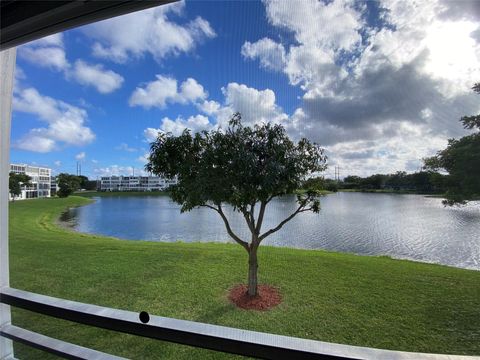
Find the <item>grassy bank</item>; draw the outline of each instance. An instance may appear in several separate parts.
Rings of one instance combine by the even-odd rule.
[[[443,197],[444,195],[445,194],[431,193],[427,193],[410,190],[404,190],[382,189],[340,189],[337,191],[344,192],[357,192],[374,193],[378,193],[399,194],[408,194],[427,195],[432,196]]]
[[[239,245],[136,242],[75,233],[55,226],[54,222],[64,208],[85,204],[92,200],[79,197],[64,199],[45,199],[21,201],[10,204],[10,247],[11,285],[17,288],[73,300],[135,311],[145,310],[152,314],[333,342],[409,351],[467,354],[480,354],[480,272],[378,257],[368,257],[326,252],[264,247],[259,249],[260,281],[277,286],[283,294],[283,303],[269,312],[252,312],[236,309],[226,300],[227,288],[246,279],[246,253]],[[26,311],[13,309],[13,322],[18,325],[57,338],[130,358],[186,359],[203,358],[230,358],[228,355],[111,332],[37,315]],[[45,354],[18,345],[15,352],[19,358],[45,358]]]

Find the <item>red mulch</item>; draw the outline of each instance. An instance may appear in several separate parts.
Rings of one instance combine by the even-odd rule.
[[[265,311],[281,303],[282,299],[278,289],[268,285],[258,285],[257,290],[257,296],[253,297],[248,296],[247,291],[247,285],[242,284],[238,284],[231,289],[228,296],[229,300],[237,306],[243,309],[250,310],[254,310]]]

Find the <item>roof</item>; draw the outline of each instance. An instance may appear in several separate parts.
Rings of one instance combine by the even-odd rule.
[[[11,47],[20,45],[26,42],[32,41],[48,35],[75,27],[140,10],[172,2],[172,0],[120,1],[96,1],[92,0],[74,1],[35,1],[1,0],[0,5],[0,51]]]

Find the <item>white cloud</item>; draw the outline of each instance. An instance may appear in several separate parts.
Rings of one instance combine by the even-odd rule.
[[[348,74],[340,65],[344,59],[362,47],[362,37],[360,32],[365,25],[362,15],[362,9],[358,9],[353,2],[338,0],[327,3],[312,0],[296,2],[294,7],[289,2],[275,1],[265,1],[268,21],[274,26],[285,29],[293,34],[296,42],[287,47],[268,38],[261,39],[254,43],[246,42],[243,46],[241,52],[246,59],[259,59],[261,67],[282,71],[287,75],[292,85],[299,85],[305,90],[313,90],[322,95],[331,95],[338,83],[342,81]]]
[[[208,115],[211,115],[218,112],[220,108],[220,104],[218,102],[211,100],[205,100],[204,102],[197,104],[197,108],[204,113]]]
[[[103,94],[111,93],[121,87],[124,80],[122,76],[110,70],[106,70],[101,64],[91,65],[81,60],[77,60],[74,65],[72,71],[68,73],[68,76],[73,78],[80,84],[88,86],[92,86],[97,89],[97,91]]]
[[[199,84],[196,80],[192,78],[188,78],[187,80],[182,83],[180,87],[179,100],[181,102],[194,102],[198,100],[203,100],[209,95],[205,91],[202,85]]]
[[[114,149],[119,150],[129,152],[137,152],[138,150],[138,149],[128,146],[128,144],[124,143],[122,143]]]
[[[86,157],[86,153],[85,152],[81,152],[79,153],[75,156],[75,158],[78,162],[79,161],[85,160]]]
[[[189,78],[180,85],[180,91],[178,91],[177,80],[170,77],[160,75],[156,75],[157,80],[148,83],[143,87],[137,87],[130,97],[129,102],[130,106],[141,106],[148,109],[152,107],[164,108],[169,103],[180,103],[184,104],[189,103],[193,103],[197,101],[201,101],[208,96],[203,87],[194,78]]]
[[[61,33],[57,33],[42,38],[29,43],[29,45],[36,46],[55,46],[62,47],[64,46],[63,39],[63,34]]]
[[[163,118],[160,126],[158,129],[154,128],[148,128],[144,130],[144,135],[147,142],[151,142],[155,141],[159,133],[171,133],[175,136],[179,136],[186,129],[190,129],[193,133],[198,132],[204,130],[210,130],[214,128],[214,126],[209,120],[207,116],[201,115],[190,116],[190,117],[186,119],[179,117],[177,119],[173,120],[167,117]]]
[[[167,117],[163,118],[159,128],[155,128],[149,127],[144,130],[144,136],[147,142],[151,142],[155,141],[159,133],[171,133],[176,136],[180,135],[185,129],[189,129],[194,132],[228,127],[228,121],[235,112],[240,112],[242,116],[242,122],[246,125],[251,125],[264,122],[273,122],[278,123],[282,122],[284,125],[289,126],[289,122],[288,117],[276,103],[275,93],[270,89],[260,90],[236,83],[230,83],[221,89],[224,96],[223,105],[213,100],[206,100],[196,103],[198,109],[207,115],[211,116],[212,120],[204,115],[199,115],[191,116],[186,119],[180,116],[175,119],[171,119]],[[145,160],[145,157],[140,157],[139,160]]]
[[[365,174],[406,169],[415,171],[423,156],[429,156],[444,147],[448,138],[461,136],[465,133],[458,121],[462,115],[478,113],[478,98],[471,90],[471,86],[480,76],[480,13],[476,2],[461,2],[437,0],[429,1],[382,1],[371,6],[342,0],[334,0],[329,2],[313,1],[295,1],[295,6],[281,1],[265,1],[267,19],[272,26],[292,34],[293,38],[279,34],[277,40],[266,38],[244,43],[241,53],[246,60],[258,60],[261,68],[282,72],[287,76],[290,84],[303,90],[303,102],[284,124],[293,138],[304,136],[318,142],[328,148],[331,161]],[[378,17],[374,28],[369,20]]]
[[[234,112],[241,112],[242,119],[245,124],[251,124],[265,122],[279,122],[288,118],[288,117],[276,103],[276,99],[274,91],[270,89],[260,90],[246,86],[246,85],[233,82],[221,89],[225,98],[225,106],[229,111],[224,108],[217,112],[217,116],[221,125],[224,126]]]
[[[54,164],[56,167],[60,167],[62,164],[63,163],[59,160],[55,161],[54,160]]]
[[[144,130],[144,136],[146,140],[146,141],[150,143],[155,141],[157,138],[160,131],[160,129],[153,128],[149,127]]]
[[[53,140],[47,137],[43,131],[38,131],[41,129],[32,129],[30,132],[16,143],[14,143],[14,146],[19,149],[29,151],[43,153],[52,152],[50,151],[56,150],[56,142]]]
[[[392,26],[382,28],[370,36],[368,45],[361,55],[356,70],[357,74],[367,70],[379,69],[387,62],[397,68],[413,63],[418,57],[424,54],[424,61],[415,65],[418,72],[439,81],[437,87],[445,97],[452,97],[470,92],[473,79],[480,78],[480,42],[474,38],[474,32],[480,28],[478,19],[472,19],[470,14],[466,12],[455,18],[446,18],[445,13],[450,13],[448,6],[458,6],[453,2],[430,1],[426,2],[402,1],[388,1],[381,5],[386,9],[385,20]],[[469,2],[463,2],[468,12]]]
[[[269,22],[274,26],[286,29],[293,32],[297,41],[302,44],[310,44],[319,47],[327,47],[349,51],[354,49],[361,41],[361,37],[358,31],[364,24],[360,12],[355,8],[355,4],[350,1],[337,0],[327,3],[314,0],[300,1],[295,3],[295,7],[290,3],[279,0],[266,1],[266,9]]]
[[[194,132],[198,132],[204,130],[209,130],[212,128],[212,124],[209,121],[208,117],[201,115],[195,115],[197,116],[192,116],[185,120],[180,117],[174,120],[167,118],[167,117],[162,120],[162,124],[160,130],[167,133],[171,133],[176,136],[180,135],[185,129],[189,129]]]
[[[148,153],[146,153],[142,155],[137,158],[137,161],[145,165],[146,164],[149,162],[149,158],[150,154]]]
[[[47,96],[43,96],[35,88],[27,88],[16,93],[13,99],[14,110],[29,113],[37,116],[39,120],[47,123],[47,127],[43,127],[31,129],[28,133],[15,143],[15,146],[21,149],[39,152],[48,152],[57,149],[59,144],[82,146],[93,141],[95,136],[91,129],[85,126],[85,122],[87,118],[87,113],[85,110]]]
[[[82,60],[77,60],[73,65],[68,62],[64,48],[63,34],[59,33],[32,42],[19,48],[19,56],[23,59],[38,66],[50,68],[62,72],[67,79],[72,79],[82,85],[94,87],[98,92],[105,94],[110,93],[121,87],[124,80],[122,76],[111,70],[105,69],[103,65],[99,64],[89,64]]]
[[[267,69],[278,70],[282,70],[285,65],[286,59],[285,50],[282,44],[279,44],[268,38],[264,38],[254,43],[250,43],[249,41],[245,42],[241,49],[241,53],[245,58],[253,60],[259,59],[261,66]]]
[[[66,58],[63,41],[63,34],[59,33],[29,43],[20,47],[18,53],[21,58],[38,66],[51,68],[58,71],[62,71],[68,68],[69,64]]]
[[[167,100],[175,99],[177,95],[177,81],[172,78],[157,75],[157,80],[147,83],[145,88],[137,87],[129,99],[130,106],[142,106],[148,109],[148,108],[156,106],[162,108],[166,106]]]
[[[183,24],[176,23],[170,19],[171,15],[180,14],[185,6],[184,1],[159,7],[137,12],[92,24],[84,28],[84,32],[95,41],[93,48],[93,54],[98,57],[105,58],[120,63],[126,63],[131,57],[138,58],[149,52],[158,62],[169,56],[177,56],[182,53],[187,53],[193,50],[197,45],[205,40],[216,36],[215,32],[207,21],[200,17]]]
[[[340,166],[342,176],[351,175],[366,176],[377,173],[393,173],[400,170],[405,170],[410,172],[419,170],[422,165],[421,159],[434,153],[439,149],[444,148],[448,141],[443,137],[431,133],[425,126],[419,125],[413,125],[407,122],[402,122],[395,125],[399,127],[397,136],[393,137],[385,136],[380,136],[371,140],[356,140],[340,143],[327,147],[328,153],[337,166]]]

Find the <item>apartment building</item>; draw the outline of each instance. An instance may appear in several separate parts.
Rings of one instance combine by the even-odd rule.
[[[31,186],[21,186],[21,194],[14,199],[16,200],[29,199],[33,198],[50,197],[51,195],[51,169],[42,167],[31,166],[26,164],[10,164],[10,171],[19,174],[25,174],[31,177],[30,182]],[[10,194],[10,201],[12,198]]]
[[[177,183],[177,179],[168,179],[160,177],[150,176],[109,176],[107,177],[101,177],[100,184],[100,190],[103,191],[161,191],[167,189],[168,187]]]

